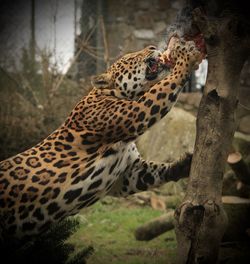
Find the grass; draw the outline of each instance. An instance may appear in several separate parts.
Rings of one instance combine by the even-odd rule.
[[[162,212],[155,210],[148,206],[143,207],[132,205],[124,199],[112,199],[112,202],[98,202],[93,206],[82,211],[80,215],[78,216],[80,220],[80,227],[76,233],[69,240],[76,246],[76,250],[79,250],[91,244],[94,248],[94,254],[88,258],[87,264],[104,264],[108,263],[121,264],[125,263],[130,264],[137,264],[144,263],[159,264],[164,263],[170,264],[175,262],[175,253],[176,243],[174,231],[171,231],[160,236],[159,237],[147,242],[135,240],[133,233],[136,228],[142,224],[162,214]]]

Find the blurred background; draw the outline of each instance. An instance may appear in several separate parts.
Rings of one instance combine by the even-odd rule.
[[[130,0],[45,0],[41,1],[35,0],[0,0],[0,157],[0,161],[32,146],[47,136],[62,123],[80,98],[88,93],[91,88],[90,77],[103,72],[118,58],[123,54],[141,49],[150,44],[164,48],[167,29],[175,20],[183,5],[183,0],[140,0],[136,1]],[[93,244],[97,253],[90,263],[96,263],[100,261],[113,259],[117,263],[131,263],[138,257],[143,260],[137,263],[155,263],[148,257],[156,257],[156,263],[172,263],[174,256],[175,238],[172,230],[159,240],[148,242],[137,242],[132,235],[137,226],[167,211],[173,211],[184,195],[186,183],[185,180],[176,183],[171,183],[151,192],[125,199],[116,199],[108,197],[88,210],[80,218],[84,227],[72,239],[80,248],[82,241]],[[181,95],[179,101],[170,114],[137,140],[138,147],[144,158],[159,161],[172,161],[187,151],[192,151],[194,145],[196,116],[206,79],[207,61],[204,60],[199,69],[192,76],[190,83]],[[250,163],[249,145],[250,137],[250,66],[247,62],[242,72],[237,113],[237,130],[231,152],[239,152],[246,165]],[[228,184],[224,191],[229,194],[229,189],[242,197],[249,198],[249,188],[238,180],[233,170],[228,166],[226,173],[230,172]],[[118,249],[123,254],[117,254]]]

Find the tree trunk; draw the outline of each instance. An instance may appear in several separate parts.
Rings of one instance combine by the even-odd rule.
[[[30,50],[29,51],[30,53],[28,57],[29,59],[28,63],[29,61],[28,70],[29,68],[31,72],[27,75],[30,77],[31,82],[34,82],[34,77],[36,74],[36,63],[35,59],[36,53],[36,33],[35,35],[36,29],[36,5],[35,0],[30,0],[31,7],[30,5],[31,10],[30,29],[30,35],[29,46]]]
[[[194,21],[205,37],[208,56],[208,74],[205,88],[198,112],[197,121],[197,134],[188,187],[185,198],[182,203],[177,209],[175,213],[175,227],[178,245],[178,264],[199,263],[208,263],[215,264],[217,261],[220,242],[226,228],[227,221],[227,217],[222,205],[221,197],[223,172],[235,130],[235,117],[234,112],[237,106],[237,88],[239,83],[240,73],[246,59],[245,40],[237,38],[237,27],[239,22],[232,17],[226,16],[211,21],[197,10],[194,13]],[[210,14],[208,9],[206,13]]]
[[[30,43],[30,47],[31,61],[33,69],[34,71],[35,57],[36,42],[35,33],[35,17],[36,13],[35,6],[35,0],[31,0],[31,13],[30,28],[31,32]]]

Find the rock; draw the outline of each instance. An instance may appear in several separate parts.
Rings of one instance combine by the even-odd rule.
[[[239,123],[238,131],[239,131],[243,133],[250,134],[250,115],[249,115],[242,117]]]
[[[164,21],[158,21],[160,22],[156,22],[154,25],[154,30],[155,34],[159,34],[166,31],[167,26],[166,23],[162,22]]]
[[[104,204],[108,205],[113,204],[116,199],[115,197],[107,196],[105,196],[101,201],[102,204]]]
[[[130,25],[125,24],[127,23],[123,23],[122,26],[122,33],[123,39],[130,38],[132,34],[133,30],[133,27]]]
[[[139,9],[146,10],[151,8],[152,3],[150,1],[140,0],[135,2],[137,2],[137,8]]]
[[[180,194],[176,195],[173,195],[165,197],[165,203],[167,208],[171,208],[174,209],[178,207],[181,203],[183,199],[182,195],[178,195]]]
[[[183,104],[183,108],[188,111],[190,111],[194,109],[194,106],[189,104]]]
[[[193,151],[196,129],[195,120],[196,120],[194,116],[182,109],[175,107],[171,111],[167,116],[162,119],[162,120],[152,127],[137,140],[137,145],[140,152],[145,159],[157,161],[165,161],[170,160],[177,159],[187,151]]]
[[[183,5],[182,1],[171,1],[171,7],[177,10],[181,10],[183,8],[182,3]]]
[[[162,211],[166,211],[165,197],[163,196],[156,195],[152,195],[150,198],[150,204],[153,209]]]
[[[169,10],[171,8],[171,4],[170,1],[162,0],[158,0],[158,8],[161,10]]]
[[[135,25],[136,29],[152,29],[154,24],[153,18],[152,17],[150,13],[150,12],[143,11],[139,11],[135,17]]]
[[[202,97],[202,94],[199,92],[193,92],[191,93],[181,93],[179,97],[178,102],[184,103],[184,106],[183,106],[185,110],[191,110],[195,107],[196,108],[198,108]]]
[[[150,39],[150,40],[155,38],[155,34],[154,34],[153,30],[147,29],[142,29],[138,30],[134,30],[133,33],[136,38],[141,39]]]
[[[185,102],[187,101],[188,93],[182,93],[179,95],[178,102],[186,103]]]
[[[194,92],[192,93],[188,93],[187,99],[186,102],[187,104],[195,106],[197,108],[198,108],[201,100],[202,94],[199,92]]]

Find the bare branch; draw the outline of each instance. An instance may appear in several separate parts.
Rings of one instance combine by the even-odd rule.
[[[103,16],[100,17],[100,21],[102,32],[103,37],[104,49],[104,60],[106,63],[106,64],[107,69],[110,65],[109,54],[109,50],[107,37],[105,25],[103,18]]]

